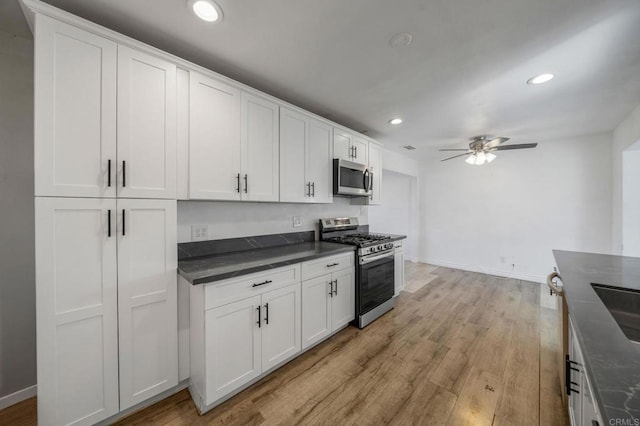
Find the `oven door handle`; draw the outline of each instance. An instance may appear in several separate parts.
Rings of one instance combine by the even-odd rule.
[[[365,257],[361,257],[359,263],[361,265],[365,265],[382,259],[389,258],[394,258],[395,254],[395,250],[391,250],[390,252],[386,252],[383,254],[375,256]]]

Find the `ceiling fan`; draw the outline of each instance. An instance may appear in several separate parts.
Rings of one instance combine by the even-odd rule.
[[[532,143],[509,145],[501,145],[510,138],[498,137],[493,138],[493,137],[486,135],[474,136],[469,141],[469,149],[441,149],[438,151],[465,151],[464,153],[443,159],[441,162],[468,155],[468,157],[465,161],[469,164],[476,165],[481,165],[487,162],[493,161],[496,157],[493,151],[522,149],[535,148],[538,143]]]

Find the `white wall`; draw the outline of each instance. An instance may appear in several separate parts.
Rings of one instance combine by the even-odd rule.
[[[640,182],[640,141],[638,141],[623,153],[623,191],[622,204],[623,216],[622,237],[623,247],[622,254],[626,256],[640,257],[640,190],[639,186]]]
[[[4,405],[2,397],[34,385],[36,381],[35,279],[34,241],[33,148],[33,41],[0,32],[0,198],[1,202],[0,243],[0,406]]]
[[[269,203],[215,202],[193,201],[178,201],[178,242],[191,242],[191,224],[207,224],[209,228],[209,239],[219,239],[258,235],[316,230],[318,226],[318,219],[323,218],[353,216],[359,218],[361,224],[367,224],[367,207],[351,206],[348,198],[334,197],[334,204],[303,204]],[[292,224],[292,216],[300,216],[302,226],[294,228]]]
[[[420,163],[410,157],[412,151],[407,151],[401,154],[387,149],[383,149],[383,169],[411,176],[418,176],[420,171]]]
[[[497,152],[498,158],[490,165],[470,166],[461,159],[442,162],[435,158],[422,164],[420,177],[421,181],[421,260],[430,263],[539,281],[543,280],[555,264],[552,255],[552,249],[560,249],[593,252],[611,252],[611,135],[604,134],[561,141],[544,141],[532,150]]]
[[[418,255],[417,244],[418,231],[417,196],[417,178],[384,169],[383,173],[382,192],[383,204],[379,206],[370,206],[368,211],[370,231],[376,233],[386,233],[406,235],[407,239],[403,243],[406,259],[415,261]]]
[[[612,230],[612,252],[615,254],[622,254],[622,249],[623,231],[622,227],[623,217],[622,198],[623,176],[623,152],[640,139],[640,105],[629,114],[613,132],[612,161],[613,161],[612,174],[613,211]]]

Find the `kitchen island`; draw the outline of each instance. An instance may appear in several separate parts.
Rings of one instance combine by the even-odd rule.
[[[605,425],[640,425],[640,344],[627,337],[592,285],[595,284],[625,291],[640,292],[640,258],[554,250],[554,255],[564,287],[564,292],[575,337],[582,353],[582,358],[594,400]]]

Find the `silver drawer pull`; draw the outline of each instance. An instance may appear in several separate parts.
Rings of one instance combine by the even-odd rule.
[[[327,264],[326,267],[331,267],[339,265],[339,263],[334,263],[330,264]]]
[[[255,283],[251,286],[253,287],[256,287],[272,283],[272,280],[266,280],[266,281],[259,283]]]

